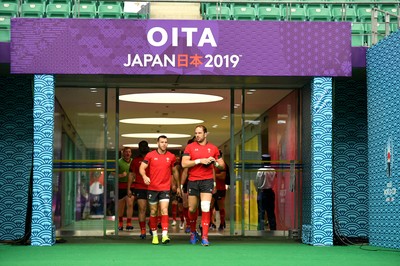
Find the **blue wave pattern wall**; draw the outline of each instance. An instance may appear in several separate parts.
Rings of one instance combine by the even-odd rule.
[[[367,91],[365,82],[346,79],[336,79],[334,85],[334,116],[333,121],[334,179],[333,183],[334,195],[334,225],[335,231],[339,236],[354,237],[368,237],[368,144],[367,140],[368,136],[367,115]]]
[[[32,163],[33,139],[33,130],[32,107],[33,109],[32,79],[27,76],[9,76],[7,77],[0,77],[0,97],[2,101],[0,105],[0,201],[0,240],[16,240],[22,238],[25,233],[25,228],[29,180]]]
[[[33,109],[34,131],[34,150],[33,175],[34,179],[33,181],[32,226],[31,245],[38,246],[49,246],[54,244],[53,237],[52,204],[52,173],[54,122],[54,77],[51,75],[34,75],[34,102]]]
[[[315,77],[311,87],[311,178],[311,245],[333,245],[332,210],[332,78],[324,77]]]
[[[368,118],[368,145],[369,153],[368,157],[369,175],[369,241],[371,245],[392,248],[400,248],[400,174],[399,170],[400,164],[400,108],[399,104],[400,94],[400,78],[399,73],[400,59],[399,55],[400,51],[400,31],[397,31],[378,43],[367,51]],[[388,158],[388,153],[389,149],[391,154],[389,162]],[[388,166],[391,170],[389,175]]]
[[[311,108],[311,90],[310,86],[302,88],[302,104],[303,108],[302,117],[302,160],[303,164],[302,183],[302,241],[305,244],[311,244],[311,202]]]

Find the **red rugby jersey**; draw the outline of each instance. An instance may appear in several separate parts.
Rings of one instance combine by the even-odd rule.
[[[175,164],[176,159],[175,155],[168,151],[164,154],[159,154],[157,150],[153,150],[152,152],[147,153],[143,161],[143,162],[148,164],[148,168],[150,168],[150,175],[148,175],[150,178],[150,185],[148,186],[148,190],[161,191],[169,191],[171,186],[171,182],[172,168]]]
[[[212,144],[207,142],[206,145],[201,145],[197,142],[194,142],[187,145],[184,151],[183,156],[189,156],[191,160],[201,159],[206,158],[213,157],[217,160],[220,156],[219,150],[216,146]],[[199,164],[189,168],[189,180],[191,181],[211,179],[213,178],[213,164],[207,165]]]
[[[137,156],[139,157],[135,157],[131,163],[130,168],[130,172],[131,172],[135,173],[136,177],[135,183],[134,181],[131,186],[132,187],[136,189],[143,189],[147,190],[148,188],[148,187],[144,182],[143,177],[140,175],[139,170],[140,165],[144,158],[141,156]],[[146,170],[146,175],[149,176],[150,176],[150,167],[147,167]]]
[[[216,178],[216,189],[219,190],[226,190],[225,181],[226,180],[223,180]],[[217,174],[227,171],[225,170],[221,170],[216,167],[215,168],[215,173]]]

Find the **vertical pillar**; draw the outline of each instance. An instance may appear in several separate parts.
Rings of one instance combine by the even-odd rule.
[[[33,169],[33,187],[32,210],[31,245],[36,246],[50,246],[54,244],[53,237],[52,202],[52,173],[53,151],[54,119],[54,76],[50,75],[34,75],[34,100],[33,109],[34,131],[33,144],[34,148]]]
[[[326,246],[333,245],[332,203],[332,116],[333,112],[332,107],[332,78],[326,77],[317,77],[313,79],[311,95],[311,187],[311,245],[321,245]]]

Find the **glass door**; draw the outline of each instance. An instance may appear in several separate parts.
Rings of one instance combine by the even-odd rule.
[[[115,180],[110,173],[115,170],[115,148],[117,144],[115,140],[115,90],[102,88],[62,88],[56,87],[54,147],[53,166],[53,215],[58,235],[89,235],[100,236],[110,233],[114,233],[114,194],[113,189]]]
[[[299,217],[299,208],[301,201],[298,190],[301,186],[301,171],[299,153],[299,99],[297,90],[266,90],[244,89],[235,91],[233,99],[234,134],[231,145],[234,152],[234,168],[232,173],[235,177],[235,188],[232,194],[234,201],[234,218],[235,224],[233,234],[244,235],[284,235],[297,232]]]

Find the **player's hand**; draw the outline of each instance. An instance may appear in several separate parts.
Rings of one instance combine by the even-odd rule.
[[[148,176],[144,176],[143,179],[145,184],[148,185],[150,184],[150,178]]]
[[[176,191],[177,195],[177,196],[182,197],[182,193],[181,188],[178,187]]]
[[[130,198],[132,196],[132,192],[129,188],[127,191],[127,196]]]

